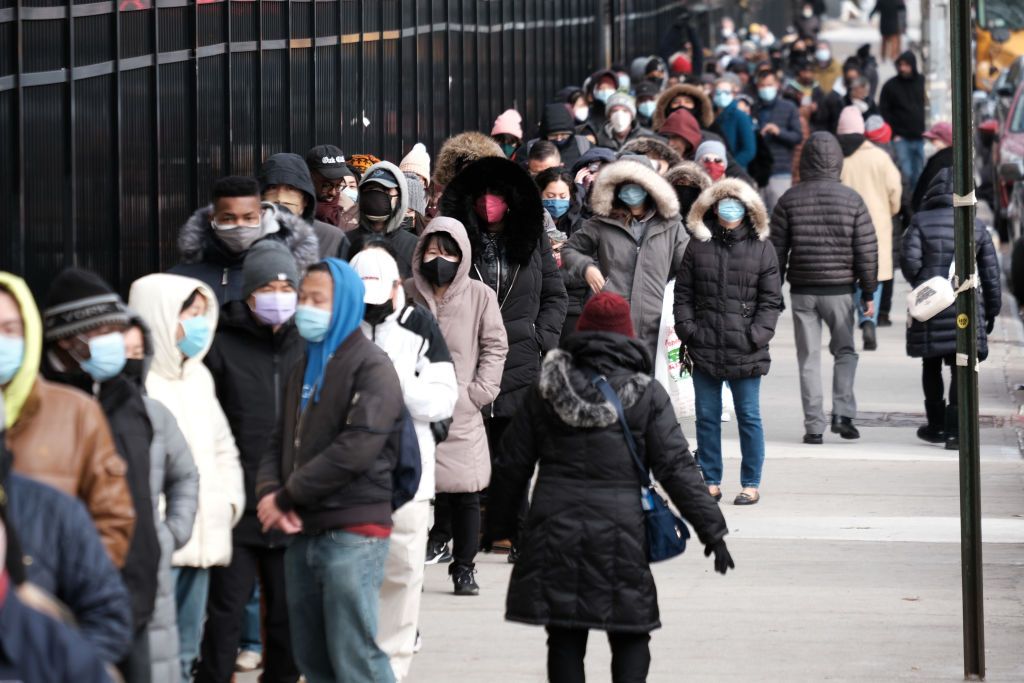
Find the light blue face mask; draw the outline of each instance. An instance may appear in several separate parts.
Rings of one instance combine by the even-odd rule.
[[[178,347],[188,358],[194,358],[205,348],[211,333],[211,327],[208,318],[204,315],[179,321],[186,335],[176,343]]]
[[[607,102],[615,92],[613,89],[609,89],[598,89],[594,91],[594,98],[599,101],[603,103],[607,103]]]
[[[354,202],[358,202],[358,191],[356,188],[346,187],[342,191],[343,194],[349,198]]]
[[[631,84],[631,80],[629,76],[625,74],[619,74],[617,78],[618,86],[620,90],[627,91],[630,89]]]
[[[717,203],[717,212],[719,217],[728,222],[733,222],[741,220],[746,214],[746,208],[743,203],[736,199],[732,198],[724,198]]]
[[[640,205],[644,202],[648,195],[647,191],[639,185],[634,183],[624,184],[619,190],[618,195],[620,200],[630,207],[635,207]]]
[[[570,206],[570,200],[566,199],[561,199],[554,198],[550,199],[543,199],[542,203],[544,207],[552,217],[557,220],[563,216],[568,210]]]
[[[778,91],[777,87],[773,86],[766,86],[758,89],[758,95],[762,101],[769,102],[776,98]]]
[[[23,361],[25,344],[23,337],[16,337],[0,336],[0,385],[5,385],[11,381],[19,369]]]
[[[323,341],[329,330],[331,319],[331,312],[310,306],[303,305],[297,308],[294,318],[297,328],[301,336],[308,341],[314,343]]]
[[[726,90],[716,90],[714,94],[714,104],[721,109],[724,109],[730,105],[733,101],[734,97],[732,93]]]
[[[123,369],[126,363],[125,343],[123,333],[115,332],[88,339],[90,358],[79,363],[81,369],[90,375],[95,382],[104,382],[117,376]]]
[[[642,102],[637,105],[637,110],[640,115],[646,118],[651,118],[655,112],[656,106],[656,102],[652,100]]]

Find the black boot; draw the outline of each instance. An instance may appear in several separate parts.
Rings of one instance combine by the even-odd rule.
[[[945,412],[945,433],[946,431],[945,446],[945,450],[959,450],[959,432],[958,409],[957,404],[946,405]]]
[[[837,415],[832,415],[831,432],[838,434],[843,438],[852,440],[860,438],[859,432],[853,424],[851,418]]]
[[[888,313],[880,313],[877,326],[880,327],[891,327],[892,323],[890,317]]]
[[[945,411],[946,407],[944,400],[936,401],[931,401],[925,400],[925,408],[927,420],[927,425],[919,427],[917,431],[917,437],[931,444],[945,443],[946,438],[945,425],[946,415]]]
[[[870,321],[868,321],[862,324],[863,344],[863,349],[866,351],[870,351],[877,350],[877,344],[876,327],[874,323]]]
[[[449,573],[453,581],[455,595],[462,596],[475,596],[479,594],[479,587],[475,580],[475,567],[453,563],[449,568]]]

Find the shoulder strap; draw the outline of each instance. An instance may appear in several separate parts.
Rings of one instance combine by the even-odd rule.
[[[592,371],[591,382],[600,391],[605,398],[616,410],[628,449],[640,474],[642,484],[653,488],[653,481],[648,470],[639,458],[636,443],[630,428],[626,420],[621,402],[617,393],[604,376]]]

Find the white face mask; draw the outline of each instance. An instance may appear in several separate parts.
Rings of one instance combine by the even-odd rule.
[[[589,107],[585,106],[580,106],[582,107],[577,107],[574,111],[574,117],[577,122],[583,122],[587,120],[589,116]]]
[[[609,119],[613,130],[617,133],[623,133],[628,130],[632,122],[632,116],[628,111],[618,110],[610,115]]]

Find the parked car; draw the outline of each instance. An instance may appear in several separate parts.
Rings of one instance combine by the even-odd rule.
[[[1014,187],[1020,184],[1021,166],[1024,161],[1024,78],[1017,85],[1013,95],[1005,105],[999,105],[997,110],[996,131],[991,147],[993,182],[992,205],[995,227],[1004,243],[1012,243],[1021,233],[1020,219],[1021,211],[1019,200],[1014,201]],[[981,136],[992,129],[992,122],[986,122],[978,129]]]

